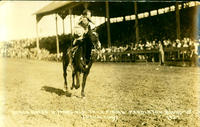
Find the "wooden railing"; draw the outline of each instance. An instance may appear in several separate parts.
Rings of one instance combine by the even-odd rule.
[[[154,61],[159,61],[159,49],[154,49],[150,50],[132,50],[121,52],[108,52],[101,54],[107,59],[103,61],[107,61],[124,62],[130,61],[129,62],[133,61],[137,61],[138,60],[137,56],[144,56],[144,61],[148,61],[146,60],[150,58],[148,57],[151,57],[156,60]],[[186,61],[191,60],[191,56],[190,58],[191,52],[194,48],[188,47],[182,47],[180,48],[164,48],[165,56],[165,60],[168,61],[172,61],[170,60],[177,61]],[[115,60],[110,60],[110,57],[113,57],[114,59]]]

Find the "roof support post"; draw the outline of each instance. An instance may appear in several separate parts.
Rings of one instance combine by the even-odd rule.
[[[36,44],[38,52],[39,54],[39,48],[40,50],[39,45],[39,39],[38,26],[39,21],[38,21],[36,17],[36,37],[37,35],[36,40]]]
[[[180,16],[179,11],[178,2],[175,3],[176,19],[176,29],[177,39],[180,39]]]
[[[108,47],[111,47],[111,42],[110,29],[110,22],[109,9],[109,2],[107,1],[105,2],[106,6],[106,13],[107,23],[106,21],[107,25],[107,37],[108,43]]]
[[[138,19],[137,6],[137,1],[135,2],[134,3],[135,17],[135,23],[136,37],[136,42],[139,42],[139,32]]]
[[[72,24],[72,11],[73,10],[69,9],[70,22],[71,35],[72,33],[73,35]]]
[[[56,40],[57,54],[57,62],[59,58],[59,43],[58,32],[57,19],[57,14],[55,14],[56,26]]]
[[[63,36],[65,33],[65,25],[64,27],[65,23],[64,25],[64,19],[62,19],[63,29]]]

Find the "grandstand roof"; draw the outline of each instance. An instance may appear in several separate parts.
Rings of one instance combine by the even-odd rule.
[[[43,17],[43,16],[51,14],[58,13],[58,14],[62,12],[63,13],[64,11],[65,15],[68,15],[69,13],[68,9],[73,9],[72,14],[73,15],[81,15],[84,9],[84,4],[87,3],[88,5],[88,9],[92,11],[92,15],[95,16],[103,16],[104,18],[106,11],[105,6],[105,2],[81,2],[63,1],[55,1],[42,8],[36,12],[34,14],[37,16]],[[134,3],[132,2],[109,2],[110,18],[123,16],[130,15],[134,14]],[[168,7],[172,5],[175,5],[175,2],[138,2],[138,13],[148,12],[162,8]]]

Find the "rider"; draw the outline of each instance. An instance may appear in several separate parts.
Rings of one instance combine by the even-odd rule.
[[[72,57],[74,57],[74,55],[80,44],[82,43],[84,35],[90,30],[92,25],[95,26],[93,21],[91,19],[91,11],[90,11],[87,9],[86,8],[83,12],[83,14],[79,20],[78,26],[79,25],[81,29],[81,31],[79,28],[79,31],[75,31],[75,35],[76,35],[79,37],[73,41],[73,47],[71,51],[72,51]],[[76,33],[77,32],[79,33]]]

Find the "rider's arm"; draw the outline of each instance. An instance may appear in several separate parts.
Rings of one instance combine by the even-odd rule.
[[[83,16],[81,16],[78,22],[79,26],[81,24],[83,20]]]
[[[91,19],[91,17],[87,17],[88,21],[92,23],[94,26],[95,24]]]

